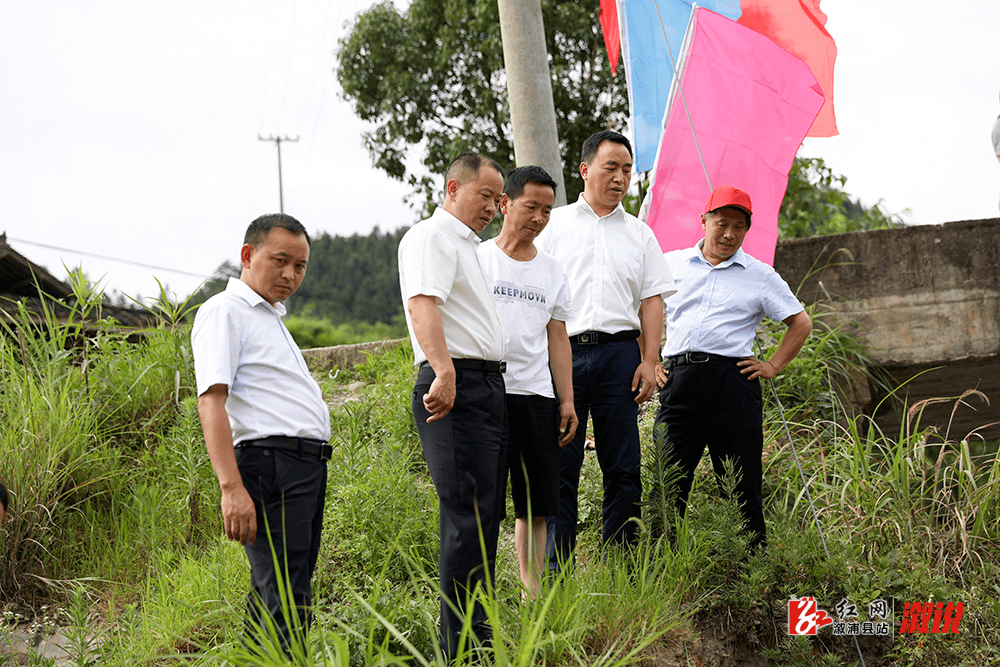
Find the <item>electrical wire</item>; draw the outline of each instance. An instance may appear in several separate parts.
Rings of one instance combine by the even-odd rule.
[[[212,276],[202,273],[197,273],[133,261],[109,256],[46,244],[10,237],[8,235],[7,240],[48,249],[72,253],[78,255],[93,257],[110,261],[163,271],[200,278],[209,278]]]
[[[298,11],[298,1],[296,0],[292,6],[292,13],[290,33],[290,45],[284,82],[276,127],[281,129],[288,93],[288,85],[291,75],[294,60],[296,43],[295,33]]]
[[[269,0],[267,4],[267,13],[265,19],[265,49],[264,72],[264,84],[263,89],[261,119],[260,126],[262,130],[266,126],[267,114],[268,89],[270,62],[270,42],[271,32],[270,28],[271,20],[271,2]]]

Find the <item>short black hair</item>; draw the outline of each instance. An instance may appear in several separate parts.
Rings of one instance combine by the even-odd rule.
[[[454,159],[446,172],[445,183],[446,188],[449,181],[456,180],[463,185],[476,178],[481,168],[487,166],[496,170],[502,178],[503,170],[500,164],[491,158],[478,153],[467,152],[461,154]]]
[[[10,501],[9,494],[7,487],[0,480],[0,504],[2,504],[5,514],[9,509],[9,505]]]
[[[518,167],[510,171],[505,178],[503,192],[511,200],[515,200],[523,194],[524,186],[529,183],[536,183],[551,187],[554,195],[557,190],[557,185],[553,178],[542,167],[534,165],[527,165],[529,166]]]
[[[631,158],[633,155],[632,148],[628,139],[623,135],[617,132],[609,130],[604,130],[593,134],[584,141],[581,153],[581,162],[591,164],[598,151],[600,144],[604,141],[611,141],[625,146]]]
[[[282,213],[264,214],[251,222],[246,231],[243,244],[249,244],[257,248],[264,242],[271,230],[276,227],[285,229],[298,236],[304,236],[309,246],[311,247],[311,241],[304,226],[292,216]]]

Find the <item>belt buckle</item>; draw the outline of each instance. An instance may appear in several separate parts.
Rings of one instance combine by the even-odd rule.
[[[705,363],[709,361],[709,354],[705,352],[694,351],[690,351],[686,353],[686,359],[688,363]]]
[[[597,344],[599,341],[599,337],[597,332],[590,331],[582,333],[578,336],[580,344],[587,345]]]

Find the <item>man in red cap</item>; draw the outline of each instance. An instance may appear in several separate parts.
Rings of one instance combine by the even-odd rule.
[[[675,487],[677,511],[683,516],[696,468],[707,444],[717,478],[725,472],[724,460],[731,459],[739,479],[735,491],[751,537],[751,549],[766,543],[762,498],[762,467],[763,423],[760,378],[773,378],[798,354],[813,325],[784,280],[771,267],[745,253],[740,247],[751,226],[752,206],[749,194],[732,186],[719,186],[712,192],[701,218],[705,236],[692,248],[664,253],[678,292],[665,301],[667,336],[663,351],[664,369],[660,377],[660,406],[654,426],[668,468],[676,465],[678,476]],[[765,316],[784,323],[788,327],[775,353],[766,362],[751,355],[756,328]]]

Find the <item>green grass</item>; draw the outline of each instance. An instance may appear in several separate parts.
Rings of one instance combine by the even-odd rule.
[[[645,502],[640,545],[632,554],[600,552],[601,475],[594,456],[586,456],[581,483],[578,559],[567,576],[547,581],[537,602],[523,606],[510,520],[502,527],[494,589],[476,592],[496,628],[495,649],[470,656],[487,665],[693,665],[698,651],[749,652],[779,665],[858,663],[854,644],[831,637],[791,640],[779,624],[788,599],[812,594],[828,610],[844,596],[863,604],[879,596],[896,601],[898,622],[903,601],[960,600],[967,603],[961,636],[896,637],[886,645],[862,644],[870,664],[993,664],[1000,649],[1000,566],[996,446],[962,434],[932,433],[919,425],[919,404],[894,434],[843,408],[848,378],[870,369],[863,351],[847,331],[825,328],[821,325],[776,383],[793,439],[779,425],[777,404],[768,397],[764,476],[770,547],[748,556],[738,508],[719,494],[708,464],[699,468],[685,521],[671,515],[669,500],[654,493],[661,478],[651,434],[652,410],[642,413]],[[0,434],[6,447],[0,474],[13,490],[12,517],[0,528],[0,598],[25,610],[45,603],[65,608],[60,622],[76,637],[74,665],[282,664],[276,658],[248,657],[240,638],[249,571],[241,548],[221,536],[218,487],[204,448],[196,407],[183,307],[159,299],[148,304],[161,318],[138,346],[106,327],[81,335],[88,295],[80,288],[84,300],[67,324],[49,318],[47,335],[31,329],[26,314],[0,338]],[[406,346],[377,354],[352,372],[320,379],[327,392],[359,379],[366,384],[360,400],[346,403],[332,414],[334,434],[323,542],[314,581],[316,623],[294,665],[437,665],[437,503],[411,418],[412,355]],[[714,636],[728,637],[731,643],[711,644]]]

